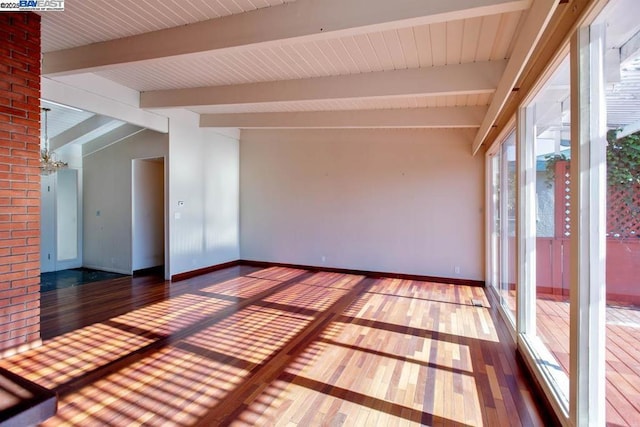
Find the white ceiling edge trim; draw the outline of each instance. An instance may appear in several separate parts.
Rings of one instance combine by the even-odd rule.
[[[517,39],[511,56],[508,62],[504,73],[494,95],[487,114],[474,140],[471,153],[476,154],[484,142],[500,112],[504,106],[525,66],[532,54],[558,5],[558,0],[536,0],[529,11],[525,22]]]
[[[71,106],[133,124],[142,127],[165,133],[169,132],[169,127],[168,118],[152,112],[149,112],[126,103],[115,100],[93,92],[83,89],[55,80],[45,77],[41,77],[41,97],[45,100],[49,100]]]
[[[294,2],[224,17],[103,42],[47,53],[43,57],[43,75],[71,74],[103,70],[124,64],[218,51],[279,44],[305,40],[317,40],[413,26],[523,10],[531,6],[532,0],[450,0],[446,1],[386,0],[299,0]]]
[[[477,107],[453,107],[368,110],[305,112],[218,114],[203,114],[200,118],[200,127],[206,127],[231,126],[243,129],[259,129],[316,128],[478,128],[488,108],[479,106]]]

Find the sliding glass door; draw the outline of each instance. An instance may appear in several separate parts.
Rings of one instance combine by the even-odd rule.
[[[590,200],[592,204],[598,202],[602,209],[598,218],[599,236],[599,249],[595,255],[601,262],[595,266],[601,269],[599,277],[599,296],[607,302],[598,307],[599,317],[598,328],[592,331],[593,336],[603,335],[605,352],[601,355],[604,372],[600,372],[602,384],[595,383],[605,397],[600,408],[608,425],[635,426],[640,423],[640,26],[638,20],[640,5],[637,1],[620,0],[609,3],[585,32],[589,42],[581,47],[590,53],[582,66],[591,70],[592,92],[588,105],[591,129],[597,129],[591,136],[592,159],[603,164],[596,185],[591,189]]]
[[[490,193],[491,207],[489,222],[491,236],[490,243],[490,273],[489,282],[495,289],[499,297],[500,304],[510,322],[515,325],[516,303],[516,242],[515,238],[516,214],[516,156],[515,133],[513,130],[503,141],[497,150],[488,156],[488,164],[490,169],[491,185]]]
[[[514,126],[507,127],[488,152],[488,281],[495,292],[507,321],[513,325],[519,348],[562,423],[568,425],[606,425],[632,426],[640,423],[640,234],[640,20],[640,2],[633,0],[595,1],[572,36],[570,46],[565,46],[519,106]]]
[[[532,361],[544,379],[544,386],[554,395],[561,410],[567,412],[569,408],[570,334],[570,267],[572,226],[573,192],[571,183],[570,84],[569,60],[568,55],[551,74],[531,102],[524,106],[520,115],[521,141],[523,154],[521,165],[523,178],[529,185],[520,190],[529,194],[523,200],[521,220],[525,223],[521,230],[521,242],[529,249],[522,252],[521,264],[530,266],[531,270],[528,275],[522,275],[522,287],[526,289],[520,303],[528,308],[528,315],[519,317],[523,322],[518,326],[522,341],[532,355]]]

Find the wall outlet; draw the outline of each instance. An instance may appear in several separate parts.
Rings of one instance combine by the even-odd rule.
[[[326,256],[323,255],[321,258],[323,264],[326,263]]]
[[[461,268],[460,270],[460,266],[455,266],[454,269],[455,274],[460,274]]]

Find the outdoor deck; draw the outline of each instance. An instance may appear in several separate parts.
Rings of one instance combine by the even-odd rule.
[[[606,316],[607,325],[606,334],[606,396],[607,426],[640,426],[640,309],[631,307],[618,307],[608,306]],[[569,371],[569,302],[551,299],[538,299],[537,303],[538,313],[538,334],[543,338],[565,372]]]

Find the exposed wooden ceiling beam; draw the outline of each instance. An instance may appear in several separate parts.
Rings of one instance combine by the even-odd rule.
[[[111,118],[100,115],[94,115],[50,139],[50,147],[52,150],[56,150],[66,145],[77,141],[86,135],[97,131],[108,126],[113,126],[113,122],[119,123]]]
[[[55,80],[44,77],[41,80],[41,95],[44,100],[48,100],[60,103],[66,105],[70,105],[91,112],[154,130],[159,132],[166,133],[170,130],[167,117],[141,109],[135,106],[98,94]]]
[[[514,49],[506,67],[504,74],[498,86],[486,115],[474,140],[472,147],[473,155],[477,152],[484,142],[499,114],[513,90],[517,81],[520,76],[553,14],[558,4],[558,0],[536,0],[529,11],[525,22],[515,43]]]
[[[450,95],[490,93],[495,90],[506,65],[506,61],[490,61],[428,68],[365,73],[361,74],[234,85],[142,92],[140,98],[140,107],[147,108],[193,107],[211,105],[232,105],[276,102],[404,96],[413,95]]]
[[[624,62],[630,60],[635,59],[638,55],[640,51],[640,32],[638,32],[629,39],[624,45],[620,47],[620,62]]]
[[[83,72],[93,72],[128,63],[154,60],[192,54],[279,44],[307,40],[317,40],[410,26],[434,23],[529,9],[533,0],[299,0],[290,3],[196,23],[63,50],[44,53],[42,65],[44,75],[73,74]]]
[[[618,130],[616,135],[617,139],[620,139],[640,131],[640,121],[635,122],[624,126],[622,129]]]
[[[135,125],[126,123],[109,132],[93,139],[82,146],[82,155],[87,156],[123,140],[145,130],[145,129]]]
[[[369,110],[343,111],[304,112],[267,113],[215,114],[203,114],[200,118],[200,127],[232,127],[245,129],[258,128],[404,128],[462,128],[479,127],[487,107],[455,107]]]

